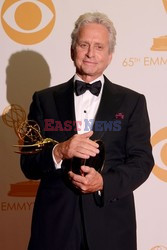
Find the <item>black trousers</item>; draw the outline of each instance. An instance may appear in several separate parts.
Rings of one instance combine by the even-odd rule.
[[[77,203],[75,210],[75,216],[73,222],[71,226],[71,229],[69,233],[70,235],[70,239],[68,236],[68,242],[65,243],[67,243],[65,249],[60,249],[63,250],[89,250],[89,247],[88,247],[86,235],[84,222],[82,210],[82,197],[80,196]]]
[[[55,245],[50,242],[49,245],[49,246],[42,243],[44,241],[38,242],[40,241],[35,241],[34,239],[30,239],[28,250],[89,250],[89,248],[87,242],[85,230],[84,221],[82,211],[82,199],[80,196],[79,198],[76,205],[74,213],[75,214],[72,225],[68,226],[70,228],[68,234],[61,239],[59,239],[59,243]]]

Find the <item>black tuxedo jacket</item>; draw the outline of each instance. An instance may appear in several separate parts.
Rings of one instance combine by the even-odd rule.
[[[52,145],[45,148],[38,154],[21,156],[21,168],[27,178],[32,179],[41,179],[35,203],[33,215],[31,237],[29,247],[30,250],[80,250],[74,247],[74,241],[79,241],[79,235],[77,229],[81,226],[76,222],[80,219],[84,227],[86,237],[88,244],[90,250],[136,250],[136,224],[133,191],[143,183],[148,177],[154,164],[150,142],[150,127],[146,104],[144,96],[136,92],[121,86],[111,83],[105,76],[105,81],[101,100],[94,123],[99,125],[94,127],[94,134],[92,139],[102,139],[105,145],[105,162],[102,174],[104,182],[104,188],[100,198],[96,193],[80,195],[70,183],[67,177],[67,173],[71,166],[71,160],[64,160],[61,169],[56,170],[52,158]],[[66,83],[40,91],[34,94],[28,119],[34,120],[40,125],[42,136],[52,138],[60,142],[65,141],[76,133],[75,126],[66,128],[67,123],[71,125],[70,121],[75,121],[74,100],[73,78]],[[62,123],[63,131],[56,131],[56,120]],[[47,120],[53,122],[53,119],[55,123],[48,126]],[[112,122],[113,126],[106,127],[106,124],[111,124]]]

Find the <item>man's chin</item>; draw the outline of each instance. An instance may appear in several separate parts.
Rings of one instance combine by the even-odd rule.
[[[95,71],[97,70],[89,69],[91,68],[82,70],[81,74],[84,75],[86,75],[92,77],[97,77],[95,76],[99,77],[96,75],[100,75]]]

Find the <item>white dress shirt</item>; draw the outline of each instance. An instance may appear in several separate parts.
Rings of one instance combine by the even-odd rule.
[[[104,82],[104,76],[102,75],[90,83],[91,84],[96,81],[98,81],[100,80],[102,84],[102,87],[98,96],[94,95],[88,90],[83,94],[78,96],[74,93],[75,116],[76,120],[78,123],[78,129],[77,133],[80,134],[85,133],[91,130],[99,105],[101,98]],[[54,156],[53,152],[52,150],[52,154],[53,160],[55,164],[56,169],[62,168],[61,167],[62,161],[59,163],[57,163]],[[76,79],[77,80],[84,81],[76,74],[74,77],[74,83]]]

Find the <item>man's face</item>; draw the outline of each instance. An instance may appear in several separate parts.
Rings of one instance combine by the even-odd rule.
[[[85,25],[81,27],[79,32],[77,41],[76,46],[74,50],[72,50],[72,58],[76,67],[76,72],[83,80],[88,82],[92,81],[101,75],[104,71],[110,62],[112,58],[112,53],[109,52],[109,35],[108,31],[104,25],[94,23],[90,23]]]

